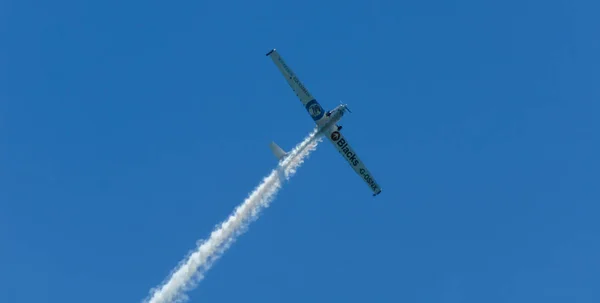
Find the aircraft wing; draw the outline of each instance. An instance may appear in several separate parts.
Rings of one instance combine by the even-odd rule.
[[[323,118],[325,112],[322,107],[317,101],[310,93],[300,80],[295,74],[292,70],[285,62],[278,52],[274,49],[265,54],[271,58],[286,80],[287,82],[315,122]]]
[[[364,180],[374,193],[373,196],[378,195],[382,190],[373,177],[363,162],[359,158],[355,152],[350,146],[348,142],[340,132],[334,128],[330,129],[326,135],[338,151],[347,161],[357,174]]]

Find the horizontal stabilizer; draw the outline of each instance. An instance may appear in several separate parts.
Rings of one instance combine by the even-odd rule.
[[[279,159],[277,160],[282,160],[287,154],[284,150],[279,147],[275,142],[271,142],[270,144],[270,148],[275,156]]]

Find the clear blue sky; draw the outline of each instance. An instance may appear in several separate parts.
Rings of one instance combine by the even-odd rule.
[[[369,189],[328,142],[324,142],[259,219],[214,266],[197,289],[189,293],[192,302],[590,302],[600,302],[599,141],[600,24],[597,1],[313,1],[50,1],[4,1],[1,6],[0,89],[0,302],[140,302],[190,250],[233,210],[277,163],[267,145],[272,139],[288,150],[310,132],[314,124],[265,52],[275,47],[326,109],[344,101],[354,111],[342,121],[345,135],[383,187],[383,193],[374,199]]]

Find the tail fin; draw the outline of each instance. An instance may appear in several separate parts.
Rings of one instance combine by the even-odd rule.
[[[282,160],[287,154],[284,150],[279,147],[275,142],[271,142],[270,144],[270,148],[273,153],[278,159],[278,160]]]

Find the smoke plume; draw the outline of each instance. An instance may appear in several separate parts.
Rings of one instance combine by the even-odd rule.
[[[208,239],[198,242],[197,248],[189,253],[178,265],[161,285],[151,290],[149,297],[142,302],[151,303],[184,302],[188,299],[185,293],[195,288],[216,260],[230,247],[237,237],[245,232],[249,224],[257,218],[261,210],[267,207],[275,197],[285,181],[289,180],[322,139],[316,128],[312,133],[308,136],[291,151],[288,157],[281,161],[278,165],[248,196],[243,203],[238,206],[230,216],[213,230]]]

